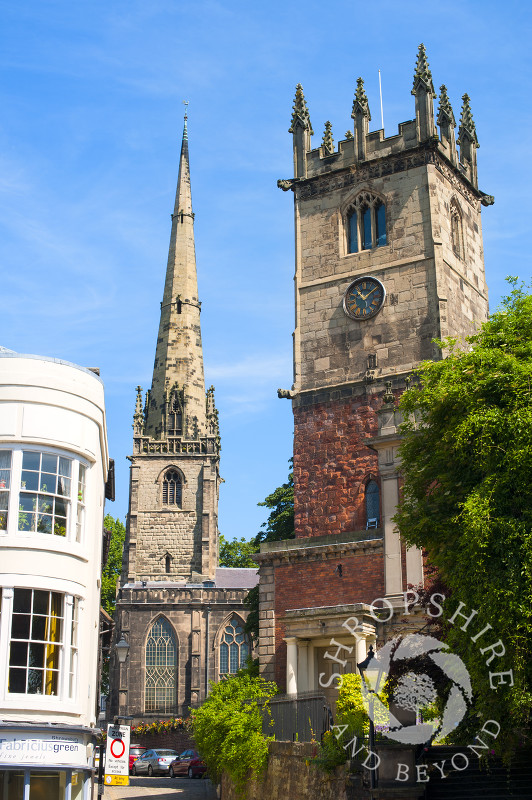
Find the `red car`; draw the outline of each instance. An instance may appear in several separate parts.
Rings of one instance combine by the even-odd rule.
[[[131,772],[134,761],[142,755],[146,751],[146,747],[137,745],[135,744],[131,744],[129,754],[129,768],[130,772]]]
[[[193,750],[187,750],[182,753],[170,764],[169,773],[171,778],[187,775],[189,778],[200,777],[205,774],[207,769],[206,765],[201,759],[197,751]]]

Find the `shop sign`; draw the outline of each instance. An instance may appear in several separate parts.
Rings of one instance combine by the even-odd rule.
[[[87,750],[86,743],[83,738],[66,734],[51,734],[45,733],[33,734],[22,732],[0,732],[0,764],[40,764],[53,765],[80,766],[87,763]]]

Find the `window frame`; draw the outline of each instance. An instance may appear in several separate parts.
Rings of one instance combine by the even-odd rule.
[[[388,213],[386,201],[382,196],[370,190],[362,190],[347,204],[343,216],[345,236],[345,249],[346,255],[358,255],[366,251],[371,251],[389,244],[388,225]],[[378,213],[380,208],[384,208],[384,232],[380,231]],[[353,242],[356,238],[355,248],[353,248]],[[371,240],[368,240],[368,232]],[[379,241],[382,237],[385,241]]]
[[[55,704],[68,708],[75,707],[79,699],[79,677],[81,660],[82,642],[79,636],[75,648],[77,653],[74,665],[74,671],[71,692],[70,685],[70,656],[73,645],[73,609],[77,608],[78,614],[77,624],[79,633],[83,626],[84,610],[83,597],[65,591],[52,586],[29,586],[18,585],[0,587],[1,610],[0,637],[6,642],[3,651],[7,654],[0,668],[0,698],[8,709],[12,704],[22,708],[46,707]],[[56,594],[61,596],[62,610],[62,624],[61,641],[56,643],[58,650],[58,690],[56,694],[45,694],[9,691],[10,668],[18,665],[11,665],[11,643],[24,640],[13,637],[13,615],[18,612],[14,611],[15,590],[28,590],[32,592],[32,601],[35,592],[46,592],[50,595]]]
[[[170,508],[183,509],[183,496],[184,478],[182,472],[176,467],[170,466],[162,473],[161,488],[161,502],[163,506]],[[179,480],[175,481],[169,481],[168,476],[175,474]],[[170,500],[170,489],[173,485],[173,500]]]
[[[58,448],[17,443],[2,443],[0,453],[11,452],[10,485],[8,491],[7,512],[7,524],[5,529],[0,529],[0,537],[5,536],[30,538],[34,544],[45,542],[54,544],[61,550],[60,541],[67,542],[71,545],[83,545],[85,541],[87,494],[90,484],[90,473],[92,465],[88,460],[75,453]],[[71,482],[68,494],[44,491],[40,487],[34,490],[22,486],[22,471],[40,476],[44,472],[41,468],[43,461],[42,456],[50,456],[68,460],[70,464],[70,477],[64,476]],[[56,499],[64,500],[66,507],[66,517],[65,536],[54,531],[24,530],[19,529],[19,514],[25,511],[21,507],[21,499],[24,494],[28,496],[35,495],[36,503],[34,510],[25,512],[31,514],[45,514],[55,520]],[[40,454],[39,470],[23,470],[23,460],[25,452]],[[39,504],[47,498],[52,498],[52,513],[39,511]],[[82,489],[83,497],[80,501],[79,479],[83,468],[85,481]],[[57,468],[59,475],[60,461]],[[39,480],[38,487],[42,486]]]
[[[236,614],[232,613],[229,617],[225,619],[220,628],[217,644],[218,678],[220,680],[225,677],[233,675],[240,669],[245,666],[246,660],[252,655],[252,646],[250,638],[246,633],[244,629],[245,622]],[[231,626],[235,632],[240,627],[242,631],[243,640],[240,642],[236,642],[236,634],[232,634],[234,640],[230,643],[225,641],[225,635]],[[236,645],[238,648],[238,661],[236,665],[236,669],[232,669],[231,659],[232,647]],[[222,671],[222,648],[227,647],[227,671]],[[246,655],[242,656],[244,647],[246,648]]]
[[[144,713],[149,714],[171,713],[175,714],[177,706],[177,695],[179,656],[179,642],[177,634],[170,621],[165,615],[161,614],[151,621],[148,627],[143,650],[144,672]],[[174,665],[162,664],[148,664],[148,645],[151,638],[153,629],[160,621],[167,626],[170,636],[169,640],[173,642],[174,652]],[[173,698],[169,704],[165,699],[165,710],[157,706],[157,687],[155,679],[153,687],[148,687],[148,668],[168,669],[169,667],[173,667],[173,676],[169,676],[173,683],[171,687],[167,686],[163,687],[166,691],[171,688]],[[154,694],[153,708],[148,708],[148,688],[153,688]],[[166,654],[168,647],[166,644]]]

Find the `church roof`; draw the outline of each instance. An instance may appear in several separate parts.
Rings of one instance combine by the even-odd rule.
[[[220,567],[216,568],[215,582],[216,588],[242,588],[250,589],[256,586],[259,581],[258,569],[252,568],[241,568]]]

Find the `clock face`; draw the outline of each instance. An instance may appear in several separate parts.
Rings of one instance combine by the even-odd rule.
[[[383,305],[386,293],[383,284],[375,278],[369,276],[365,276],[356,279],[348,288],[344,296],[343,303],[343,307],[346,314],[353,319],[362,321],[369,319],[377,314]]]

